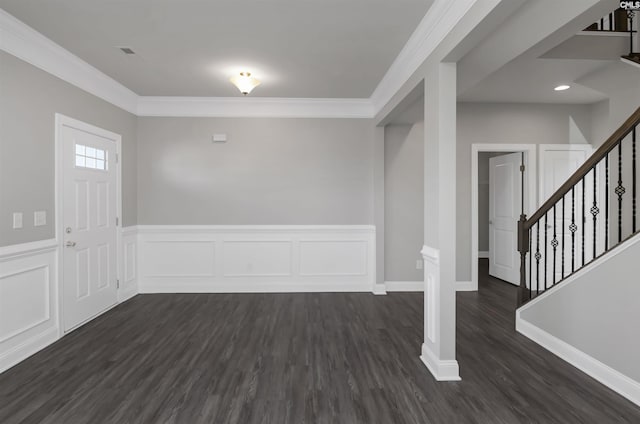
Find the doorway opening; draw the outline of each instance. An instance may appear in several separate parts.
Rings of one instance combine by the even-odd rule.
[[[528,215],[534,211],[536,206],[537,180],[536,146],[523,144],[472,144],[472,198],[471,259],[472,273],[471,290],[478,290],[479,258],[489,260],[489,274],[515,285],[519,285],[519,255],[517,249],[517,222],[522,212]]]

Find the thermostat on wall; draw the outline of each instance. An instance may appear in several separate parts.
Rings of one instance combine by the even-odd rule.
[[[225,143],[227,140],[227,135],[225,134],[214,134],[212,137],[212,141],[215,143]]]

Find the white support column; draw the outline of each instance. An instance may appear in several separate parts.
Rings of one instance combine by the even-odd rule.
[[[422,252],[425,264],[425,333],[421,359],[438,381],[460,381],[458,364],[455,358],[456,309],[455,266],[456,242],[456,63],[440,63],[431,67],[427,72],[425,80],[425,147],[424,151],[425,205],[424,246]]]

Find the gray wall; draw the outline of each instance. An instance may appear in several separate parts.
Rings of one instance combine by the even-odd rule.
[[[457,174],[457,275],[457,281],[469,281],[471,277],[471,168],[471,146],[475,143],[523,144],[559,144],[582,141],[586,142],[591,140],[591,107],[575,105],[473,103],[458,103]]]
[[[593,144],[597,149],[640,105],[640,80],[638,68],[618,61],[614,61],[601,69],[580,79],[579,83],[602,93],[606,95],[609,99],[596,104],[592,108],[591,122],[593,137]]]
[[[636,237],[636,243],[573,282],[557,288],[552,296],[544,298],[522,311],[521,318],[591,356],[614,369],[640,383],[640,365],[638,361],[640,357],[640,309],[637,304],[640,294],[640,285],[637,277],[640,273],[640,240]]]
[[[285,119],[263,118],[147,118],[138,119],[138,224],[218,224],[222,225],[277,224],[299,225],[358,224],[373,224],[373,153],[374,127],[372,119]],[[228,143],[212,143],[211,136],[215,133],[227,133]]]
[[[420,251],[424,243],[423,237],[424,215],[424,175],[423,171],[424,131],[423,122],[412,125],[392,125],[385,127],[385,280],[390,281],[423,281],[423,270],[416,270],[416,260],[422,259]]]
[[[137,220],[136,201],[136,117],[43,71],[0,50],[0,246],[15,244],[53,238],[55,217],[54,196],[54,113],[60,113],[122,135],[123,197],[123,225],[135,225]],[[40,227],[33,227],[33,213],[37,210],[47,210],[47,225]],[[23,212],[23,229],[12,230],[12,212]]]

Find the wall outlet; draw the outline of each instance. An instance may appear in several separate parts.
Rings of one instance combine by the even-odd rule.
[[[37,226],[42,226],[46,225],[46,211],[35,211],[34,214],[34,226],[39,227]]]
[[[418,270],[422,270],[423,268],[423,261],[422,259],[418,259],[417,261],[416,259],[416,269]]]
[[[22,212],[14,212],[13,215],[13,229],[19,229],[23,227],[23,216]]]

